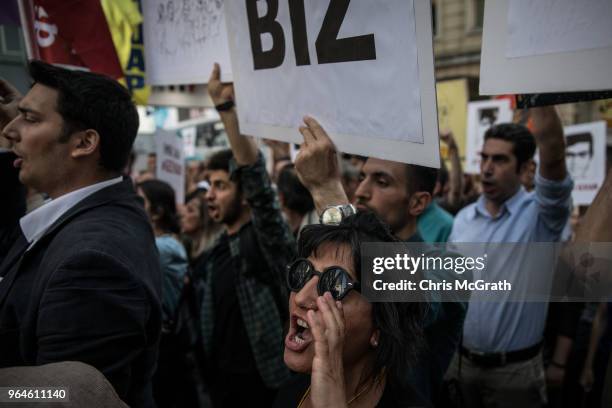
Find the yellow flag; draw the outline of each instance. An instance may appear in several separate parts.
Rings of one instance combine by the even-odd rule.
[[[106,16],[116,50],[125,76],[120,81],[130,92],[136,104],[146,105],[150,94],[150,87],[145,84],[144,47],[142,29],[142,18],[140,0],[101,0],[102,7]]]

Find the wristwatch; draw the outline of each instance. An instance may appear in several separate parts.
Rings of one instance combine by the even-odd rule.
[[[352,215],[356,214],[356,210],[354,206],[350,204],[344,204],[342,205],[334,205],[328,206],[324,209],[319,218],[320,224],[331,225],[339,225],[342,221],[344,219]]]

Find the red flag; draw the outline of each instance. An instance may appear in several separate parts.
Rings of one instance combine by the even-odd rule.
[[[25,0],[25,16],[28,21],[23,25],[29,27],[32,57],[51,63],[84,67],[94,72],[102,73],[115,78],[123,77],[123,71],[119,62],[107,22],[99,0]]]

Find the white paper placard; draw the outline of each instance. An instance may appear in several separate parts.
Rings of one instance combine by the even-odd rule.
[[[597,122],[568,126],[564,128],[566,139],[566,159],[567,167],[574,181],[574,189],[572,193],[572,197],[575,205],[590,205],[604,182],[606,169],[606,121]]]
[[[590,0],[586,1],[574,0],[510,0],[508,16],[508,41],[506,45],[506,56],[510,58],[541,55],[553,53],[577,51],[590,49],[612,47],[612,0]]]
[[[156,177],[161,180],[167,183],[174,189],[176,196],[176,202],[182,204],[184,201],[185,177],[184,148],[183,141],[176,131],[167,131],[158,129],[155,134],[155,142],[157,158],[156,163]]]
[[[222,75],[223,81],[231,81],[232,77],[225,21],[223,0],[145,0],[143,4],[143,29],[146,63],[146,79],[148,84],[157,85],[202,84],[207,82],[215,61],[226,67]]]
[[[236,97],[242,133],[297,143],[303,141],[298,129],[305,115],[311,115],[325,127],[340,151],[435,167],[439,167],[439,149],[431,29],[431,6],[429,0],[354,0],[350,2],[336,1],[318,1],[300,2],[267,0],[258,2],[249,10],[249,2],[238,1],[225,4]]]
[[[197,130],[195,126],[191,126],[180,130],[181,137],[183,141],[183,149],[185,157],[189,158],[190,157],[195,156],[196,148],[196,144]]]
[[[495,100],[469,103],[468,108],[467,128],[465,172],[469,174],[479,174],[481,158],[480,155],[484,142],[484,133],[492,126],[499,123],[512,122],[513,116],[513,112],[508,99]]]
[[[612,89],[612,76],[609,71],[612,64],[612,47],[606,38],[609,26],[603,27],[598,16],[596,24],[598,35],[602,36],[593,44],[584,46],[593,36],[582,29],[581,25],[585,19],[585,14],[591,7],[583,7],[591,1],[563,0],[529,0],[530,6],[522,9],[518,3],[510,8],[512,2],[517,1],[521,3],[528,0],[497,0],[485,2],[485,11],[483,31],[480,79],[480,95],[570,92],[608,90]],[[546,21],[533,22],[530,14],[540,7],[545,8],[537,14],[548,13],[547,21],[556,21],[549,28]],[[567,1],[582,5],[568,17]],[[608,3],[603,9],[606,14],[612,0],[603,0]],[[556,32],[562,27],[564,31]],[[572,38],[568,44],[567,38]]]

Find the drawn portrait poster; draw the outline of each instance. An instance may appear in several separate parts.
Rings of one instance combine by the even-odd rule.
[[[480,173],[480,155],[484,142],[484,133],[492,126],[499,123],[512,122],[513,118],[513,113],[509,99],[496,100],[468,103],[467,133],[465,173],[476,174]]]
[[[232,77],[225,21],[223,0],[148,0],[143,3],[143,23],[145,51],[147,67],[147,80],[150,85],[202,84],[207,82],[214,62],[220,63],[222,67],[222,80],[231,81]]]
[[[601,187],[605,178],[606,166],[606,121],[597,122],[568,126],[564,128],[566,139],[566,161],[568,170],[574,181],[574,188],[572,196],[575,205],[590,205]]]

